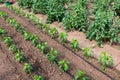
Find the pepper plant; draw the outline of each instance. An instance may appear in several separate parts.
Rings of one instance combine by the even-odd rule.
[[[40,75],[35,74],[33,77],[33,80],[44,80],[44,78]]]
[[[19,49],[17,47],[14,43],[10,45],[9,48],[10,51],[15,52]]]
[[[23,69],[27,74],[28,74],[32,73],[33,69],[32,65],[28,63],[25,63]]]
[[[54,62],[55,61],[57,56],[58,56],[58,52],[52,48],[51,48],[49,52],[47,54],[47,58],[52,62]]]
[[[105,52],[101,52],[99,57],[98,62],[100,62],[102,64],[102,68],[105,72],[106,70],[107,65],[108,66],[113,67],[113,60],[111,56],[107,54],[109,53]]]
[[[91,57],[91,56],[93,52],[91,48],[82,48],[82,52],[87,58]]]
[[[59,38],[60,42],[65,43],[67,40],[67,34],[65,32],[61,32],[59,35]]]
[[[76,51],[78,50],[79,43],[78,42],[76,39],[74,39],[70,42],[70,46]]]
[[[29,39],[29,41],[31,41],[34,46],[36,46],[40,40],[38,36],[36,34],[32,34],[31,32]]]
[[[2,37],[5,36],[6,32],[3,28],[0,27],[0,34]]]
[[[56,28],[51,28],[53,29],[48,30],[48,34],[52,37],[50,38],[55,38],[57,36],[58,32]]]
[[[25,61],[25,59],[23,53],[18,49],[15,53],[15,57],[18,62],[20,62],[20,63]]]
[[[0,11],[0,17],[3,17],[1,18],[5,19],[9,16],[6,15],[8,14],[2,11]]]
[[[90,80],[88,79],[90,78],[86,77],[86,73],[84,71],[78,70],[76,76],[75,74],[74,80]]]
[[[11,37],[3,37],[2,39],[8,46],[12,44],[12,40]]]
[[[65,61],[66,60],[62,60],[58,62],[59,68],[64,71],[68,71],[69,67],[69,62]]]
[[[26,40],[30,40],[31,34],[31,33],[26,31],[22,34],[24,35],[24,39]]]
[[[46,49],[48,45],[47,44],[49,43],[45,42],[39,42],[36,46],[37,48],[41,50],[42,53],[44,53],[45,49],[45,47]]]
[[[49,30],[51,30],[49,25],[47,24],[43,24],[42,27],[41,27],[44,32],[49,33]]]

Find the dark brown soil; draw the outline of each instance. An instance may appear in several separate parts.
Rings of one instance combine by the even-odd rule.
[[[12,37],[13,40],[17,45],[25,54],[26,57],[28,61],[30,61],[35,69],[36,69],[38,73],[44,76],[46,80],[62,80],[60,79],[65,80],[72,80],[72,77],[65,73],[60,71],[60,69],[58,69],[58,66],[54,64],[52,64],[47,60],[46,56],[41,53],[40,52],[40,51],[36,49],[36,48],[32,46],[30,42],[28,42],[24,41],[22,34],[19,33],[13,28],[8,24],[4,21],[0,20],[2,22],[0,26],[1,26],[7,31],[8,35],[8,36]]]
[[[28,75],[24,73],[23,69],[23,65],[22,65],[15,61],[17,60],[14,59],[14,55],[9,51],[8,50],[8,49],[4,43],[0,40],[0,63],[1,61],[0,70],[0,80],[32,80],[31,77],[31,75]]]
[[[79,71],[79,69],[84,71],[94,79],[97,80],[118,80],[120,79],[116,76],[118,75],[113,75],[117,77],[114,77],[108,76],[104,74],[100,71],[98,70],[94,67],[86,62],[81,58],[76,55],[71,51],[62,45],[60,44],[56,41],[52,39],[48,36],[44,34],[36,28],[33,26],[35,25],[33,25],[24,19],[19,17],[19,16],[14,15],[14,13],[13,13],[7,9],[5,8],[3,8],[1,9],[9,14],[9,17],[13,17],[21,24],[25,27],[25,29],[31,32],[36,34],[40,37],[42,41],[47,41],[49,44],[51,46],[60,52],[60,55],[63,56],[58,59],[64,59],[68,60],[71,64],[70,63],[70,68],[69,72],[73,75],[75,74],[78,69]]]
[[[1,62],[0,67],[0,80],[32,80],[30,75],[25,74],[23,70],[22,71],[23,66],[24,65],[22,65],[17,62],[16,61],[14,58],[14,57],[13,53],[9,51],[7,47],[1,40],[1,37],[0,39],[0,64]]]

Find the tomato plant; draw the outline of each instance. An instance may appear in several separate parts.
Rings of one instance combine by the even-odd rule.
[[[87,7],[88,0],[77,0],[76,3],[71,6],[71,8],[70,12],[66,13],[66,14],[62,21],[65,29],[68,30],[70,30],[75,29],[81,31],[81,30],[85,32],[87,28],[85,27],[87,27],[89,23],[88,24],[87,13],[87,9],[86,11]]]
[[[22,6],[24,8],[31,8],[33,3],[33,0],[17,0],[19,6]]]
[[[34,13],[41,13],[46,14],[47,8],[47,1],[49,0],[33,0],[33,2],[32,9]]]
[[[117,15],[120,15],[120,0],[114,0],[114,9]]]
[[[48,3],[47,6],[47,13],[46,11],[47,18],[47,22],[50,23],[57,20],[57,21],[61,22],[59,21],[62,21],[63,18],[65,13],[65,8],[63,3],[58,0],[48,0],[47,3]]]
[[[119,42],[119,37],[118,33],[120,32],[120,30],[119,30],[117,25],[113,25],[113,16],[114,16],[112,12],[110,10],[104,11],[99,10],[96,12],[95,19],[95,20],[89,27],[86,35],[88,39],[93,40],[93,39],[96,40],[98,45],[101,46],[102,46],[102,43],[107,41],[111,41],[112,43],[115,42]]]

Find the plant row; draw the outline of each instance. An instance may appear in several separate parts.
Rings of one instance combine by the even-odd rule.
[[[71,0],[60,0],[62,1],[56,0],[18,0],[18,5],[22,7],[29,8],[35,13],[42,13],[47,15],[47,20],[48,22],[52,22],[57,20],[58,21],[62,21],[63,25],[66,30],[70,30],[74,29],[85,32],[86,35],[88,39],[92,40],[96,40],[97,44],[100,46],[102,46],[103,43],[108,41],[112,44],[113,43],[119,43],[120,41],[119,35],[118,34],[120,31],[118,28],[119,26],[117,20],[115,20],[116,14],[120,14],[120,4],[119,6],[120,1],[118,0],[102,0],[96,1],[98,0],[93,0],[93,4],[94,4],[92,12],[91,16],[92,15],[94,15],[95,19],[95,20],[91,25],[88,18],[88,12],[89,14],[88,7],[88,3],[90,3],[90,0],[77,0],[74,2],[70,4]],[[112,11],[111,8],[111,4],[114,3],[113,7],[112,5]]]
[[[91,40],[94,40],[92,39],[96,40],[98,45],[101,46],[102,46],[102,43],[105,42],[109,41],[111,44],[114,43],[120,43],[120,36],[118,35],[120,32],[119,28],[118,30],[119,24],[118,20],[116,20],[116,14],[114,10],[115,6],[114,8],[115,4],[114,4],[113,8],[111,5],[113,2],[116,3],[116,0],[98,0],[100,1],[94,0],[93,2],[94,6],[93,4],[93,9],[92,13],[95,19],[93,23],[89,26],[87,31],[86,34],[87,38]]]
[[[13,52],[14,56],[17,62],[18,61],[20,63],[24,63],[23,70],[24,71],[28,74],[31,74],[34,70],[33,66],[27,61],[24,55],[24,51],[23,53],[20,48],[19,49],[13,41],[11,37],[7,36],[7,32],[1,27],[0,28],[0,35],[1,37],[3,42],[7,44],[8,49]],[[40,75],[36,74],[33,76],[33,80],[44,80],[44,78]]]
[[[58,36],[58,38],[63,45],[67,40],[67,34],[63,32],[59,33],[58,32],[56,28],[51,29],[53,28],[49,28],[51,27],[47,24],[42,24],[40,18],[39,20],[36,16],[35,18],[35,15],[31,14],[27,14],[22,10],[21,10],[18,8],[11,6],[7,7],[10,8],[10,9],[15,11],[15,13],[22,15],[27,18],[30,20],[28,21],[32,21],[32,23],[39,25],[37,27],[41,29],[39,30],[42,30],[48,34],[50,36],[52,37],[50,38],[57,38]],[[100,62],[101,63],[103,68],[101,69],[106,70],[106,67],[109,66],[113,66],[113,60],[111,56],[109,56],[107,52],[101,52],[99,57],[98,62]],[[87,58],[91,57],[94,52],[93,52],[91,48],[82,48],[81,51],[82,49],[82,54],[86,56]],[[69,46],[70,45],[74,51],[78,51],[79,49],[79,44],[77,40],[75,39],[74,39],[70,42]],[[107,57],[109,58],[106,58]]]
[[[31,8],[29,9],[35,13],[42,13],[47,15],[47,21],[51,23],[52,22],[57,20],[58,21],[62,21],[63,16],[64,17],[66,10],[65,4],[71,1],[69,0],[18,0],[17,3],[18,1],[18,5],[24,8]]]
[[[40,41],[39,37],[36,35],[26,31],[25,30],[21,25],[17,23],[15,19],[11,18],[8,18],[7,14],[3,12],[0,12],[0,16],[3,18],[9,23],[19,32],[23,34],[24,38],[24,40],[30,41],[32,44],[34,46],[39,49],[42,53],[46,54],[47,58],[49,58],[47,59],[54,63],[57,63],[59,67],[62,71],[68,71],[69,69],[69,62],[64,60],[60,60],[60,61],[57,60],[58,52],[59,51],[57,51],[52,48],[48,47],[47,42],[44,42]],[[74,78],[76,80],[80,79],[85,80],[83,79],[87,80],[90,79],[85,75],[87,74],[83,71],[78,70],[78,71]],[[46,47],[47,49],[50,48],[48,52],[46,53],[45,51]],[[7,15],[3,17],[1,14],[2,13],[3,15]]]

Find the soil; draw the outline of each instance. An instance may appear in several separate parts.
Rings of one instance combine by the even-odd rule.
[[[18,22],[24,26],[26,30],[36,34],[40,37],[42,41],[46,41],[50,44],[48,45],[54,48],[59,51],[60,55],[61,56],[57,59],[64,59],[70,62],[70,71],[69,69],[70,74],[74,75],[75,74],[78,69],[79,71],[79,69],[84,71],[94,79],[97,80],[118,80],[120,79],[118,75],[114,75],[113,73],[113,75],[109,75],[105,74],[92,65],[87,62],[82,58],[81,58],[73,53],[73,52],[64,46],[60,44],[56,41],[52,39],[48,36],[40,31],[30,23],[22,17],[20,17],[16,15],[12,12],[6,8],[4,8],[0,9],[8,13],[9,17],[14,17]]]
[[[2,22],[1,25],[7,32],[8,36],[12,37],[13,40],[17,45],[24,53],[27,59],[31,64],[32,62],[33,67],[35,68],[37,72],[45,77],[45,80],[62,80],[60,79],[65,80],[72,80],[72,77],[69,75],[61,71],[60,70],[57,65],[53,64],[52,64],[47,60],[46,56],[39,52],[41,51],[37,50],[35,47],[34,48],[30,42],[28,42],[24,41],[22,34],[19,33],[13,28],[8,24],[4,21],[0,21]]]
[[[81,51],[78,52],[77,53],[75,53],[77,56],[81,57],[82,56],[82,58],[85,58],[85,60],[93,64],[94,66],[97,67],[98,70],[102,71],[101,65],[99,64],[95,58],[86,59],[86,57],[82,55],[81,55]],[[116,76],[119,75],[119,71],[116,70],[115,68],[113,68],[111,69],[111,68],[107,68],[107,72],[106,72],[108,75],[112,75],[112,77],[116,79],[119,78],[120,76]],[[85,38],[85,39],[83,39],[84,42],[82,43],[84,47],[86,45],[84,44],[86,41],[89,41]],[[76,35],[79,33],[77,31],[74,31],[74,35],[73,36]],[[70,48],[69,44],[67,44],[67,48]],[[58,23],[57,22],[54,22],[53,24],[56,24],[57,25]],[[90,45],[87,45],[87,46],[90,46]],[[111,49],[112,50],[111,47],[109,49]],[[114,52],[117,52],[113,50]],[[84,36],[84,34],[82,34]],[[59,43],[59,41],[57,41]],[[97,57],[99,56],[97,55]],[[119,68],[119,66],[117,68]],[[70,35],[71,36],[72,34]],[[99,51],[98,52],[100,53]],[[79,53],[77,54],[77,53]],[[117,60],[117,58],[116,59]],[[96,64],[98,64],[96,65]],[[60,29],[60,28],[59,29]],[[76,32],[76,33],[75,33]],[[82,37],[81,37],[82,38]],[[72,39],[72,38],[71,38]],[[95,47],[95,46],[94,46]],[[109,46],[108,46],[109,47]],[[71,50],[72,50],[72,49]],[[96,50],[96,49],[95,50]],[[99,50],[99,49],[98,50]],[[101,50],[102,51],[102,50]],[[73,52],[74,53],[74,52]],[[114,55],[113,55],[114,56]]]
[[[22,65],[15,61],[13,53],[9,51],[7,47],[1,40],[1,37],[0,40],[0,64],[1,62],[0,67],[0,80],[32,80],[30,75],[25,74],[22,69],[23,68]]]

